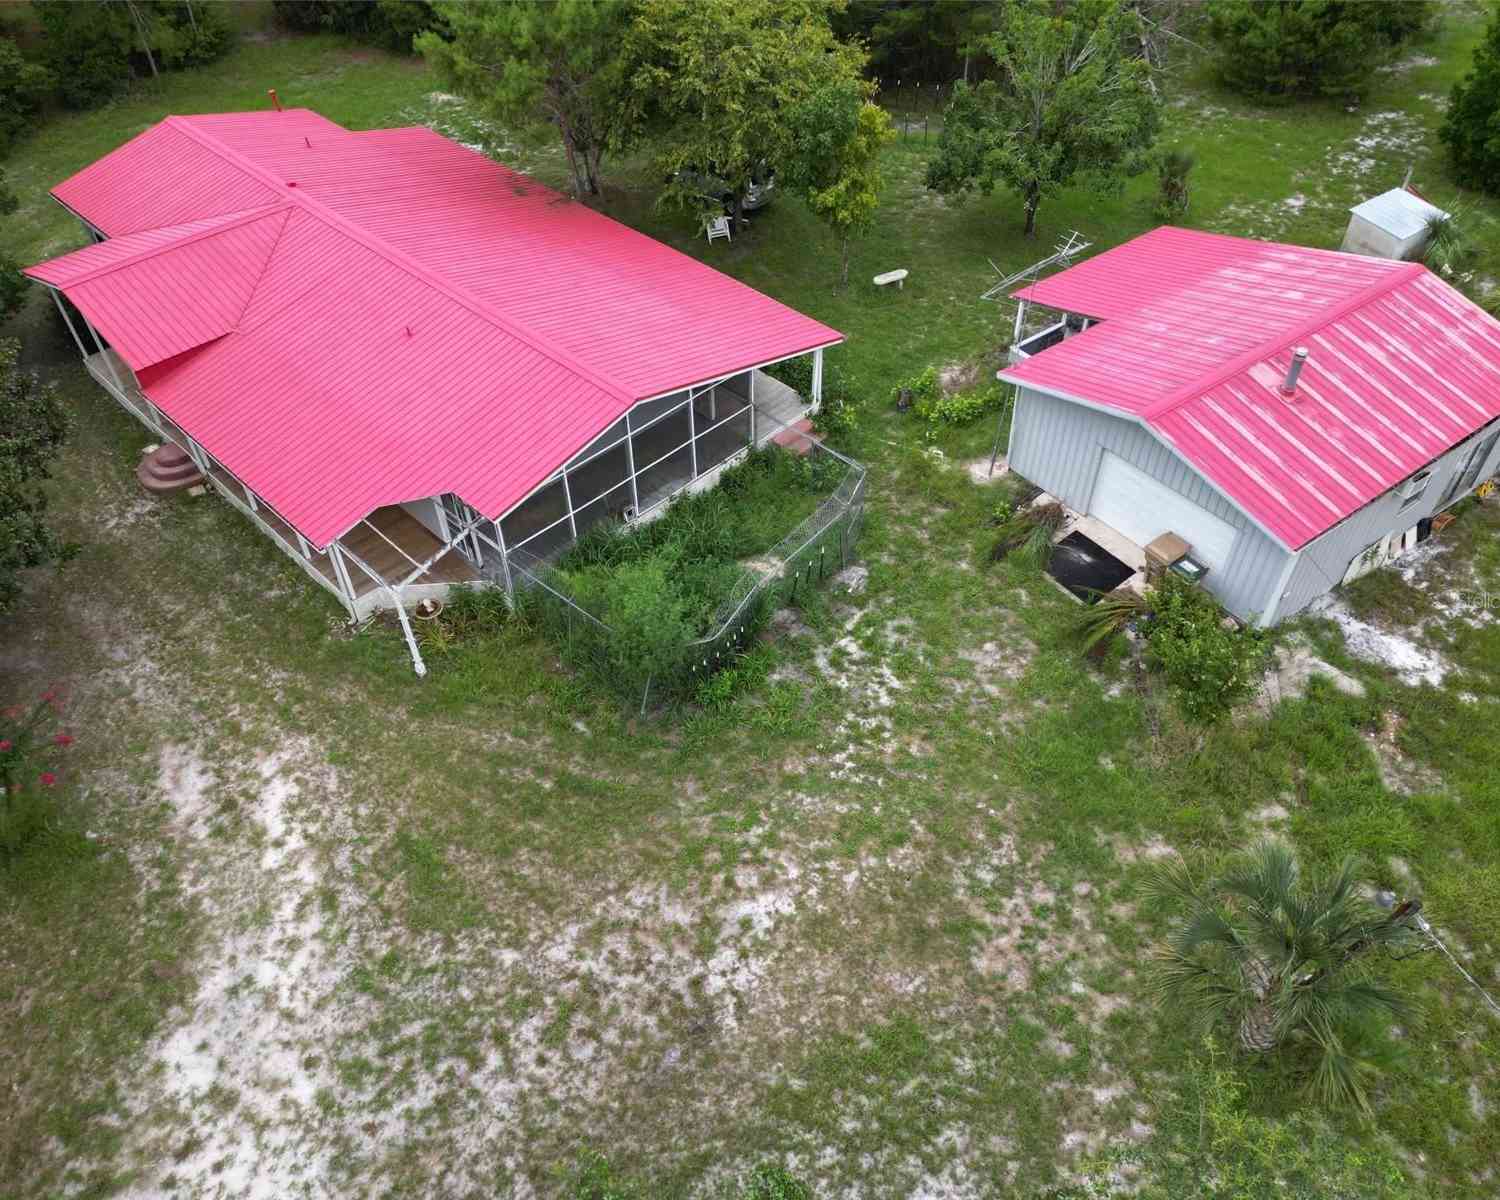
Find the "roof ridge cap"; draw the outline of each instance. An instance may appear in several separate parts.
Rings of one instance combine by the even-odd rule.
[[[1148,423],[1203,395],[1256,363],[1274,356],[1289,346],[1420,275],[1427,270],[1421,263],[1408,262],[1399,264],[1373,283],[1366,286],[1353,295],[1321,312],[1296,324],[1292,328],[1245,351],[1202,379],[1189,382],[1142,410],[1140,414]]]
[[[285,201],[279,201],[256,208],[222,216],[218,218],[200,218],[196,221],[182,224],[194,224],[205,220],[221,222],[159,246],[144,248],[131,253],[121,259],[95,267],[65,284],[54,285],[60,287],[71,287],[97,279],[134,265],[147,258],[181,248],[264,218],[289,207]],[[161,232],[174,226],[163,226],[120,236],[126,238]],[[88,250],[92,247],[80,247],[75,253]]]
[[[164,121],[283,194],[287,202],[301,207],[311,215],[339,229],[388,261],[443,293],[472,312],[572,373],[620,400],[631,404],[640,399],[631,389],[583,364],[566,352],[534,334],[475,296],[467,289],[443,277],[310,195],[276,177],[273,173],[250,160],[175,113]]]

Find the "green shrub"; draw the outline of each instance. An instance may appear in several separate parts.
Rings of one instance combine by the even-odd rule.
[[[69,419],[54,385],[44,385],[35,373],[18,368],[19,343],[13,340],[0,341],[0,612],[20,593],[19,571],[65,557],[72,551],[44,523],[47,500],[41,484],[49,477],[53,459],[68,430]]]
[[[57,81],[59,97],[66,106],[77,109],[97,107],[120,93],[131,81],[130,51],[134,34],[125,5],[69,0],[33,0],[32,6],[44,35],[46,61]]]
[[[1398,48],[1429,24],[1437,10],[1431,0],[1384,0],[1380,3],[1349,3],[1344,0],[1212,0],[1207,8],[1209,34],[1217,49],[1219,74],[1229,88],[1243,93],[1275,98],[1362,95],[1373,78],[1371,67],[1390,58]]]
[[[0,155],[4,155],[33,122],[45,97],[52,87],[52,76],[43,66],[26,61],[13,38],[0,37]]]
[[[920,417],[925,417],[925,413],[942,395],[938,371],[935,366],[929,366],[915,376],[895,385],[891,390],[891,400],[893,404],[901,404],[904,392],[911,411]]]
[[[0,711],[0,858],[13,856],[42,831],[52,811],[50,792],[57,782],[56,758],[73,741],[73,737],[56,726],[62,703],[55,692],[47,692],[28,709],[18,704]]]
[[[807,1185],[779,1165],[762,1164],[753,1171],[740,1193],[740,1200],[812,1200],[813,1193]]]
[[[1449,106],[1439,135],[1451,154],[1455,175],[1461,183],[1500,195],[1500,4],[1493,8],[1483,40],[1476,50],[1472,68],[1453,88]]]
[[[445,24],[430,4],[422,0],[274,0],[273,6],[276,19],[284,28],[300,32],[329,32],[340,33],[397,53],[414,54],[413,38],[419,33],[432,29],[443,30]]]
[[[1121,1194],[1115,1186],[1124,1168],[1134,1182],[1130,1192],[1146,1200],[1177,1200],[1188,1196],[1203,1200],[1414,1200],[1429,1193],[1409,1180],[1397,1154],[1376,1138],[1350,1139],[1314,1113],[1299,1112],[1273,1117],[1252,1110],[1247,1102],[1246,1085],[1212,1037],[1205,1039],[1203,1052],[1189,1056],[1184,1093],[1175,1103],[1159,1105],[1155,1135],[1143,1146],[1120,1146],[1084,1166],[1082,1184],[1054,1194],[1058,1200],[1084,1200]]]
[[[172,3],[155,4],[152,37],[161,66],[171,69],[202,66],[223,57],[233,45],[234,35],[229,25],[224,5],[212,3]]]
[[[1260,631],[1226,622],[1226,615],[1211,594],[1168,571],[1150,590],[1148,598],[1151,615],[1147,625],[1147,643],[1151,657],[1162,670],[1184,715],[1193,721],[1212,722],[1226,715],[1234,704],[1251,695],[1266,653],[1265,639]]]
[[[22,307],[29,285],[28,280],[20,272],[20,265],[7,255],[0,253],[0,322]],[[4,170],[0,168],[0,217],[13,212],[19,207],[17,197],[7,188]]]

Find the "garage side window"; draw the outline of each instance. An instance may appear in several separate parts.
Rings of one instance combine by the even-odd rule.
[[[1399,511],[1406,511],[1420,501],[1426,490],[1431,478],[1431,471],[1422,471],[1413,476],[1400,487],[1399,492],[1401,499]]]

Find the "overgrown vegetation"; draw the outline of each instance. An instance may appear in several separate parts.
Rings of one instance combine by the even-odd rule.
[[[0,613],[10,606],[21,590],[21,571],[66,557],[71,548],[45,521],[48,500],[42,484],[49,477],[59,448],[68,432],[70,419],[55,385],[44,384],[35,372],[18,366],[20,347],[16,340],[0,339]]]
[[[1475,50],[1471,69],[1453,88],[1440,136],[1449,149],[1456,177],[1466,185],[1500,196],[1500,4],[1491,4],[1488,22],[1483,40]]]
[[[991,61],[994,78],[955,87],[935,153],[927,168],[927,185],[945,195],[990,194],[998,183],[1017,193],[1025,214],[1024,234],[1034,235],[1040,202],[1081,179],[1101,191],[1118,190],[1125,175],[1140,171],[1160,125],[1159,97],[1149,84],[1150,66],[1130,50],[1131,38],[1139,36],[1139,15],[1119,0],[1084,0],[1063,8],[1021,2],[998,8],[997,29],[976,42]]]
[[[1179,1200],[1189,1196],[1203,1200],[1416,1200],[1429,1192],[1408,1179],[1399,1157],[1386,1145],[1354,1139],[1314,1112],[1296,1110],[1274,1116],[1255,1110],[1244,1075],[1213,1035],[1205,1035],[1201,1047],[1189,1055],[1184,1065],[1182,1094],[1161,1107],[1162,1117],[1146,1145],[1121,1145],[1103,1154],[1085,1170],[1082,1184],[1059,1192],[1057,1200],[1101,1200],[1122,1194],[1116,1184],[1125,1176],[1142,1182],[1129,1193],[1150,1200]]]
[[[526,594],[526,605],[560,641],[568,660],[604,679],[624,697],[639,702],[650,683],[659,700],[693,691],[717,664],[695,663],[693,642],[714,630],[723,607],[747,572],[780,573],[782,563],[756,561],[807,519],[845,476],[846,465],[828,454],[795,455],[776,446],[757,449],[724,473],[712,489],[676,498],[658,520],[629,526],[607,521],[591,528],[561,556],[550,579],[580,607],[610,628],[606,631],[555,603],[544,590]],[[744,613],[739,643],[753,637],[766,615],[762,604]]]
[[[1145,624],[1149,657],[1163,672],[1183,713],[1194,721],[1211,722],[1226,716],[1235,704],[1249,697],[1256,685],[1267,649],[1263,632],[1252,627],[1242,627],[1227,616],[1211,594],[1168,571],[1148,590],[1149,617]]]
[[[61,711],[61,703],[55,692],[47,692],[27,710],[23,705],[13,705],[0,712],[0,861],[20,853],[43,829],[51,808],[49,796],[58,783],[57,758],[60,751],[73,743],[72,735],[56,727],[56,717]]]
[[[415,54],[414,40],[418,35],[434,31],[447,32],[446,13],[438,13],[439,6],[422,0],[272,0],[277,23],[286,29],[306,33],[329,32],[342,34],[398,54]],[[524,7],[506,5],[493,7]]]
[[[0,321],[4,321],[21,307],[27,293],[29,282],[20,272],[20,264],[0,249]],[[0,167],[0,218],[14,212],[19,206],[19,200],[7,185],[4,169]]]
[[[32,0],[31,7],[44,35],[46,62],[64,105],[80,109],[96,107],[121,94],[140,71],[136,61],[139,57],[151,77],[158,77],[161,70],[201,66],[222,57],[233,43],[224,5],[191,0]]]
[[[1210,0],[1208,30],[1218,51],[1217,68],[1226,86],[1245,94],[1276,98],[1331,96],[1355,98],[1365,94],[1373,79],[1372,68],[1385,62],[1436,18],[1437,6],[1429,0],[1384,0],[1380,3],[1346,3],[1341,0]]]

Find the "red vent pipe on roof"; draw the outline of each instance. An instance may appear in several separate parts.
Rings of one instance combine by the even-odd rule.
[[[284,111],[277,95],[276,89],[272,88],[267,91],[272,103],[277,112]]]

